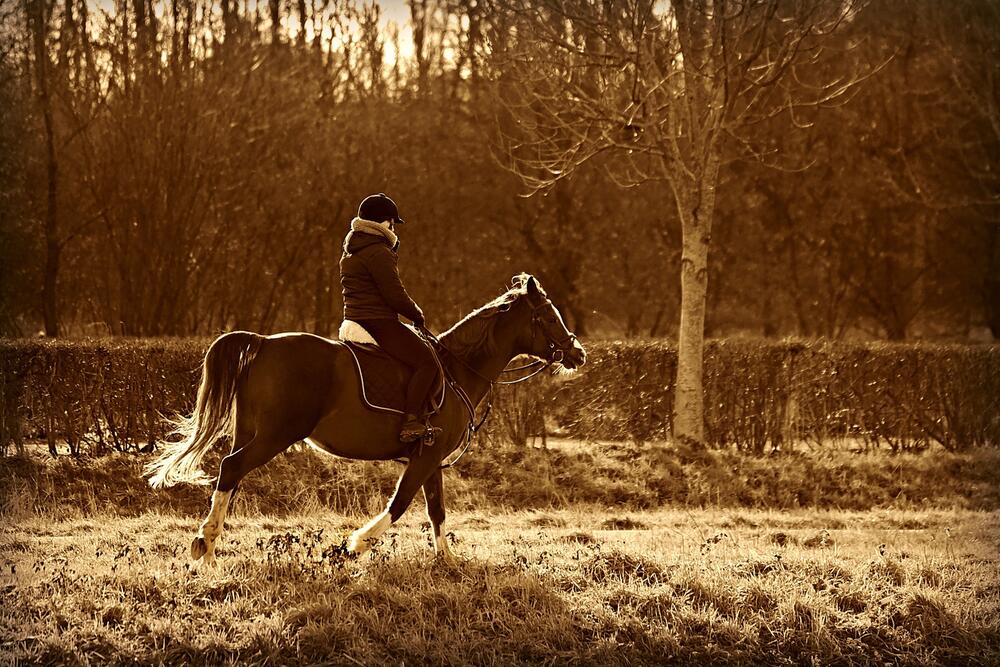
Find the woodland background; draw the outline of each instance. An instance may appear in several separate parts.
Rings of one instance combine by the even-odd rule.
[[[661,338],[676,335],[679,304],[680,221],[668,190],[656,183],[618,188],[600,156],[546,192],[526,199],[523,182],[507,170],[496,136],[505,111],[496,101],[497,52],[505,35],[491,4],[477,0],[414,0],[377,4],[337,0],[110,2],[0,0],[0,334],[198,335],[229,329],[336,331],[341,315],[338,270],[340,244],[362,196],[384,190],[398,201],[403,216],[401,268],[407,286],[439,330],[497,293],[519,270],[535,273],[579,335]],[[706,336],[749,334],[779,337],[987,339],[1000,334],[1000,227],[997,223],[1000,153],[1000,11],[996,2],[958,0],[947,3],[906,1],[866,4],[828,41],[823,76],[848,78],[861,69],[872,74],[831,107],[773,117],[754,131],[781,156],[782,169],[751,159],[736,145],[723,145],[709,270]]]
[[[999,664],[1000,345],[968,344],[1000,335],[1000,1],[986,0],[272,0],[0,0],[0,518],[0,651],[19,664],[399,664]],[[423,513],[414,506],[365,559],[343,559],[345,535],[381,508],[400,471],[393,462],[344,462],[293,448],[240,485],[215,567],[192,571],[188,541],[205,508],[206,489],[186,486],[151,493],[142,469],[166,436],[163,414],[190,411],[204,350],[224,330],[336,332],[341,318],[338,264],[342,240],[361,197],[381,190],[395,197],[403,214],[401,272],[436,331],[496,295],[521,270],[536,275],[588,349],[588,364],[571,378],[540,378],[502,390],[476,448],[447,474],[448,536],[460,559],[429,559]],[[620,167],[655,160],[658,150],[675,154],[655,180],[623,179]],[[550,148],[574,173],[535,161]],[[532,174],[550,186],[530,197]]]

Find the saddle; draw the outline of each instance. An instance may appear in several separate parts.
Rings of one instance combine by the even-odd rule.
[[[345,320],[340,327],[339,336],[341,342],[352,354],[358,375],[360,396],[362,404],[373,410],[400,414],[404,413],[406,390],[413,372],[382,350],[367,331],[359,324],[350,320]],[[439,373],[438,383],[439,392],[442,380]]]

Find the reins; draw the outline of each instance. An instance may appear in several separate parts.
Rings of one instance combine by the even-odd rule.
[[[530,373],[514,380],[495,380],[494,383],[504,385],[513,385],[527,380],[535,376],[551,366],[554,362],[537,359],[525,365],[510,369],[505,369],[500,373],[511,373],[520,371],[535,367],[538,369]]]
[[[531,368],[537,369],[522,377],[508,381],[488,378],[474,368],[461,357],[453,352],[428,330],[420,329],[421,334],[429,341],[445,352],[474,374],[489,383],[486,407],[481,418],[476,423],[476,409],[467,393],[453,376],[447,372],[446,367],[439,360],[438,364],[446,385],[459,397],[469,414],[469,421],[465,435],[465,442],[457,456],[449,462],[440,464],[440,469],[446,469],[452,467],[461,459],[471,446],[474,437],[485,423],[492,409],[493,397],[496,384],[511,385],[525,381],[540,373],[552,365],[555,362],[537,359],[521,366],[509,369],[505,369],[500,373],[509,373],[521,371]]]
[[[474,437],[485,423],[492,409],[493,397],[496,385],[514,385],[525,381],[537,375],[564,358],[564,349],[576,342],[576,336],[570,332],[565,340],[557,343],[547,336],[552,355],[551,359],[536,359],[526,364],[512,368],[504,368],[499,374],[513,373],[533,369],[531,373],[512,380],[490,379],[474,368],[463,358],[453,352],[432,333],[422,326],[417,330],[435,351],[442,350],[475,375],[489,383],[486,407],[481,418],[476,422],[476,407],[467,393],[449,371],[436,352],[434,356],[443,379],[440,400],[435,409],[440,409],[444,401],[445,387],[449,387],[463,403],[469,415],[469,419],[465,434],[465,442],[457,456],[449,462],[440,464],[439,468],[443,470],[454,466],[469,449]],[[532,323],[538,320],[538,311],[552,304],[548,298],[542,303],[532,308]]]
[[[438,358],[438,366],[442,373],[443,384],[450,388],[462,402],[469,414],[469,420],[465,435],[465,442],[458,455],[452,461],[440,464],[439,468],[443,470],[454,466],[469,449],[475,435],[483,426],[491,411],[493,397],[494,383],[473,368],[463,359],[449,350],[433,333],[425,329],[419,329],[420,333],[428,340],[480,377],[490,382],[487,405],[481,419],[476,424],[476,409],[467,393],[453,376],[447,370],[445,365]]]

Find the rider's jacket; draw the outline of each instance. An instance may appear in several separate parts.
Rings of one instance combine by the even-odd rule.
[[[421,311],[402,285],[397,266],[398,255],[386,237],[352,229],[346,237],[340,267],[344,307],[344,318],[356,321],[374,319],[396,319],[399,314],[411,320],[421,319]]]

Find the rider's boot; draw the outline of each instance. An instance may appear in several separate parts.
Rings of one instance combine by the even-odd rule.
[[[431,430],[415,415],[409,413],[405,415],[400,434],[400,441],[405,443],[415,441],[423,438],[431,434]]]

